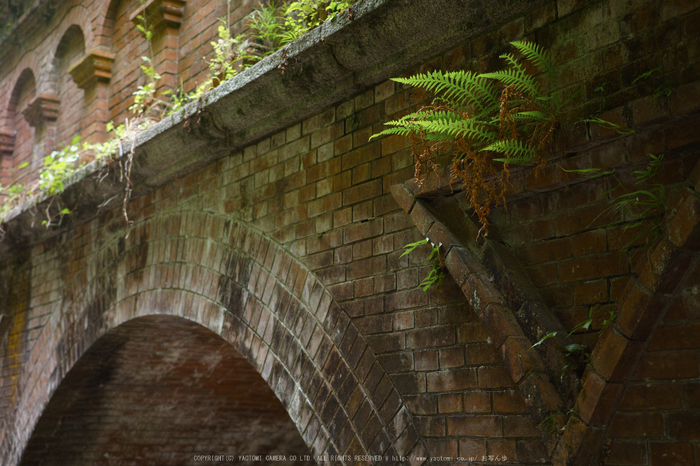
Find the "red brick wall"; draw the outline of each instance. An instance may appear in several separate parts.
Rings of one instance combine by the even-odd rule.
[[[193,318],[204,325],[214,322],[224,301],[225,254],[240,250],[256,259],[254,277],[242,287],[255,304],[226,314],[230,328],[221,332],[276,388],[295,381],[303,388],[306,413],[293,419],[314,452],[418,452],[455,457],[506,456],[511,463],[524,464],[553,460],[521,394],[489,334],[451,277],[437,290],[424,293],[416,287],[429,271],[426,247],[402,258],[403,246],[422,236],[391,195],[390,187],[413,177],[413,157],[406,139],[394,137],[368,141],[387,121],[417,109],[430,97],[424,92],[386,81],[129,203],[128,212],[135,225],[127,241],[120,211],[112,211],[30,250],[31,275],[23,283],[32,292],[29,310],[9,306],[3,313],[29,316],[11,327],[8,343],[4,353],[66,370],[102,333],[134,316],[157,312]],[[631,217],[607,212],[619,182],[632,189],[631,170],[643,167],[648,153],[665,154],[666,162],[658,181],[667,186],[667,225],[697,193],[698,31],[698,8],[691,2],[558,1],[533,11],[435,58],[421,68],[490,70],[504,66],[498,56],[511,48],[505,42],[524,37],[552,50],[561,94],[583,93],[563,116],[552,154],[566,168],[616,168],[616,176],[593,179],[571,177],[552,162],[538,178],[528,169],[513,169],[513,188],[506,207],[495,210],[491,222],[551,310],[569,331],[595,308],[593,331],[576,334],[573,339],[595,348],[580,390],[563,410],[574,408],[573,420],[592,424],[591,434],[579,443],[602,464],[662,464],[674,455],[682,465],[700,461],[698,423],[698,361],[697,238],[673,247],[665,259],[654,254],[695,223],[667,230],[646,246],[643,240],[628,244],[636,231]],[[123,1],[98,10],[95,37],[111,37],[116,57],[110,88],[110,117],[122,121],[136,86],[143,82],[138,67],[147,45],[127,18],[137,3]],[[206,58],[224,3],[188,4],[178,40],[178,78],[189,91],[206,76]],[[17,407],[34,407],[21,416],[25,442],[48,397],[43,373],[14,368],[3,373],[7,413],[24,413]],[[313,289],[328,294],[328,311],[289,312],[272,293],[310,305]],[[637,132],[625,136],[578,120],[597,115]],[[239,31],[252,3],[232,1],[231,20]],[[107,270],[114,270],[115,295],[91,307],[105,290]],[[255,232],[255,240],[224,231],[227,220]],[[206,317],[193,316],[192,294],[208,302]],[[628,318],[637,309],[648,309],[641,334]],[[612,309],[621,320],[600,335],[602,321]],[[399,433],[391,430],[402,412],[411,414]],[[649,284],[649,274],[666,277],[663,286]],[[661,67],[650,79],[635,82],[643,73]],[[670,96],[654,97],[667,84],[674,90]],[[351,374],[354,385],[346,385],[337,374]],[[278,263],[267,247],[286,257]],[[50,338],[57,331],[67,348]]]
[[[698,295],[699,264],[696,257],[680,286],[668,299],[669,303],[661,317],[661,321],[654,331],[622,397],[619,410],[612,419],[607,442],[603,452],[606,464],[696,464],[700,453],[698,444],[700,419],[698,392],[700,373],[700,358],[697,341],[700,306]]]

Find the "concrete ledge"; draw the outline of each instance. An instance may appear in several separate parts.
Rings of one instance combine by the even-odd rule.
[[[178,177],[202,167],[232,151],[239,150],[349,97],[413,68],[438,55],[525,12],[535,9],[546,1],[507,0],[496,2],[485,0],[361,0],[347,12],[330,21],[210,92],[204,98],[160,122],[137,136],[132,174],[133,197],[144,194]],[[42,212],[49,201],[44,199],[33,200],[9,213],[3,226],[6,235],[0,245],[0,260],[7,260],[23,248],[36,244],[93,218],[99,213],[122,204],[116,200],[104,205],[105,201],[117,197],[124,187],[120,181],[118,164],[123,156],[105,167],[86,167],[77,174],[61,196],[62,204],[76,207],[74,214],[65,217],[61,227],[43,228],[36,211]],[[124,155],[131,151],[130,143],[121,147]]]

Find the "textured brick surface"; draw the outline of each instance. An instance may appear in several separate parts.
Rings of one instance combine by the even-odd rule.
[[[166,314],[191,320],[221,335],[249,362],[277,396],[312,454],[398,454],[418,463],[417,456],[465,456],[477,462],[523,464],[551,461],[578,464],[691,464],[698,461],[699,357],[697,339],[699,257],[697,177],[698,11],[693,1],[557,1],[514,12],[507,20],[429,59],[421,69],[447,68],[494,72],[509,40],[535,39],[554,56],[560,98],[583,92],[565,111],[553,144],[555,161],[536,176],[531,169],[513,169],[506,207],[495,207],[491,217],[496,255],[477,240],[470,250],[448,243],[477,232],[457,215],[472,215],[458,186],[435,176],[411,192],[402,185],[415,174],[409,140],[395,136],[369,141],[386,120],[402,116],[426,103],[430,94],[389,81],[365,82],[358,70],[356,94],[281,128],[262,133],[249,147],[232,146],[218,135],[182,133],[182,141],[204,137],[218,159],[156,189],[148,186],[126,206],[134,227],[127,232],[115,200],[81,225],[70,223],[13,251],[13,259],[0,265],[0,307],[2,455],[15,463],[51,396],[72,365],[108,331],[139,316]],[[106,2],[62,2],[31,35],[0,52],[0,132],[14,135],[12,152],[2,151],[0,183],[31,180],[44,156],[76,135],[97,138],[108,120],[123,122],[137,86],[145,83],[137,67],[148,46],[128,18],[138,1]],[[180,84],[188,91],[206,79],[210,42],[228,3],[190,0],[179,30],[161,32],[154,42],[155,62],[163,71],[162,89]],[[617,195],[637,189],[631,171],[645,168],[648,153],[666,155],[661,174],[652,181],[666,185],[668,211],[659,236],[652,235],[653,215],[638,226],[634,211],[610,209]],[[559,339],[592,314],[590,331],[579,329],[567,341],[587,345],[591,363],[573,354],[574,369],[561,378],[563,363],[530,346],[547,332],[527,315],[534,302],[564,326]],[[68,72],[69,67],[95,46],[115,52],[110,82],[80,90]],[[429,271],[427,245],[403,257],[403,246],[427,236],[442,242],[448,273],[443,286],[425,293],[416,288]],[[41,93],[59,97],[59,119],[33,128],[21,113]],[[254,2],[232,0],[229,12],[234,35],[243,31]],[[498,249],[507,250],[532,286],[500,288],[515,281]],[[615,168],[615,175],[596,178],[560,169]],[[454,233],[436,221],[427,204],[442,206]],[[595,115],[636,133],[622,134],[612,127],[579,120]],[[395,76],[420,69],[413,63],[395,68]],[[334,60],[343,63],[343,48],[333,43]],[[582,390],[567,391],[567,381],[581,382]],[[555,449],[549,439],[566,424]],[[188,451],[202,451],[205,443],[193,443]],[[57,445],[66,433],[58,430],[52,440]],[[195,396],[180,387],[173,396]],[[24,162],[33,163],[25,170],[12,170]]]

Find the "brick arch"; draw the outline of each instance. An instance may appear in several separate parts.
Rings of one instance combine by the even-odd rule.
[[[6,106],[6,120],[10,124],[9,132],[13,134],[12,149],[12,157],[8,164],[3,163],[3,168],[7,167],[7,171],[3,177],[6,181],[2,184],[6,185],[25,178],[31,170],[32,154],[34,146],[34,130],[24,118],[22,112],[33,100],[37,93],[37,83],[35,74],[32,68],[26,66],[14,81],[14,86]],[[30,166],[24,169],[15,171],[11,173],[9,169],[14,169],[25,162],[29,162]]]
[[[13,130],[14,119],[19,91],[24,83],[29,79],[33,80],[36,91],[37,77],[37,69],[39,69],[38,59],[35,54],[31,53],[24,56],[20,63],[15,67],[15,71],[8,81],[11,90],[7,95],[7,99],[2,108],[3,112],[0,116],[2,119],[2,126],[8,130]]]
[[[146,460],[151,464],[191,464],[197,455],[216,453],[220,455],[311,455],[309,450],[283,406],[259,374],[242,355],[217,334],[188,319],[167,315],[153,315],[129,320],[106,333],[87,349],[60,384],[42,414],[23,453],[21,464],[42,464],[49,457],[54,464],[90,464],[105,458],[128,463]]]
[[[651,455],[659,460],[674,451],[685,457],[688,437],[685,433],[697,428],[700,412],[691,404],[691,409],[680,409],[681,392],[676,393],[663,383],[671,379],[678,383],[699,378],[696,324],[686,322],[698,315],[697,302],[683,306],[684,291],[697,290],[700,284],[700,183],[700,162],[696,162],[690,184],[674,201],[675,208],[669,210],[663,221],[664,229],[648,251],[636,259],[634,269],[639,275],[629,280],[622,294],[615,322],[604,330],[591,354],[589,363],[581,380],[582,386],[574,408],[576,415],[568,420],[562,440],[552,459],[565,464],[614,464],[622,458],[637,455],[636,447],[647,448],[642,444],[648,436],[657,439],[650,445]],[[648,421],[662,416],[657,410],[664,409],[668,429]]]
[[[149,44],[131,21],[130,16],[140,5],[139,0],[113,0],[108,7],[105,18],[105,25],[103,39],[104,47],[115,52],[109,91],[109,113],[108,120],[115,120],[115,124],[121,122],[133,102],[133,93],[139,84],[144,84],[146,79],[139,67],[143,64],[141,57],[151,55]]]
[[[425,235],[446,249],[446,266],[476,310],[491,339],[499,349],[514,382],[518,384],[531,415],[536,421],[554,464],[620,464],[647,454],[646,449],[658,460],[677,450],[679,457],[692,458],[689,441],[700,419],[700,411],[683,409],[680,381],[687,380],[694,384],[699,374],[697,351],[695,347],[697,328],[687,324],[688,320],[697,318],[697,301],[687,296],[699,290],[700,262],[700,163],[696,163],[687,186],[677,194],[662,223],[665,229],[647,251],[638,255],[634,268],[637,276],[631,278],[621,296],[615,322],[605,328],[593,350],[569,409],[561,410],[565,393],[544,376],[548,367],[559,370],[554,351],[540,355],[533,351],[525,329],[512,310],[509,299],[528,290],[526,284],[517,281],[518,266],[503,248],[498,249],[482,239],[480,258],[463,238],[475,238],[477,229],[471,222],[462,221],[459,226],[468,234],[456,234],[431,207],[427,201],[417,198],[404,184],[391,187],[395,197]],[[536,304],[537,295],[529,291],[528,298]],[[547,422],[541,422],[543,409],[547,409]],[[533,312],[529,318],[547,321]],[[510,294],[499,291],[497,283]],[[674,379],[675,385],[667,383],[668,379]],[[567,332],[554,327],[561,335]],[[456,208],[451,211],[454,221]]]
[[[66,282],[60,310],[51,314],[49,323],[40,335],[31,357],[35,362],[20,384],[34,388],[19,401],[15,409],[29,419],[23,427],[15,426],[16,445],[24,446],[51,394],[78,359],[102,334],[133,318],[157,314],[177,315],[194,321],[219,334],[247,358],[279,396],[312,451],[317,454],[374,454],[426,456],[424,445],[400,396],[362,336],[322,284],[294,257],[278,244],[250,226],[219,216],[197,212],[154,217],[136,226],[127,240],[116,239],[82,260],[77,257],[61,258],[60,264],[80,260],[84,265],[79,270],[65,269],[62,275]],[[88,224],[75,237],[90,236]],[[54,335],[63,335],[59,341],[54,341]]]
[[[60,50],[60,45],[67,35],[71,35],[71,30],[79,29],[83,38],[84,50],[88,50],[94,47],[95,39],[90,10],[82,4],[75,4],[62,11],[60,19],[56,18],[56,27],[44,40],[42,47],[45,52],[40,58],[41,64],[41,76],[39,84],[39,92],[47,94],[57,94],[57,79],[56,56]]]
[[[72,63],[81,57],[85,53],[86,45],[84,30],[80,25],[73,23],[69,27],[65,28],[60,36],[56,35],[61,38],[55,42],[57,44],[54,50],[46,79],[48,83],[48,87],[53,93],[60,94],[62,84],[60,81],[61,68],[66,68]],[[73,46],[75,46],[74,41],[80,43],[80,55],[76,56],[71,55]]]
[[[51,83],[50,87],[59,101],[58,110],[58,116],[55,126],[55,134],[46,136],[53,137],[52,145],[47,144],[48,148],[60,148],[69,144],[77,128],[84,129],[86,118],[84,93],[74,81],[69,71],[71,66],[83,58],[86,50],[86,39],[82,28],[75,23],[65,29],[55,49],[51,66],[51,75],[46,79]],[[82,130],[76,134],[82,135]]]
[[[61,20],[59,27],[55,32],[51,41],[54,44],[58,43],[57,39],[63,38],[70,29],[76,26],[80,28],[84,38],[86,49],[90,49],[99,45],[93,32],[93,28],[90,10],[82,4],[76,4],[69,9]]]
[[[99,22],[96,26],[96,44],[105,48],[112,49],[112,39],[117,12],[121,0],[111,0],[108,2],[104,2],[100,12],[100,18]]]

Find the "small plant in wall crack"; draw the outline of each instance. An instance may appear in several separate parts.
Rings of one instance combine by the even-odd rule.
[[[664,155],[648,154],[649,160],[647,166],[643,169],[633,171],[632,175],[635,179],[634,186],[641,188],[631,192],[616,178],[617,186],[606,193],[612,196],[617,189],[625,192],[613,198],[613,204],[598,215],[591,223],[608,212],[621,213],[627,221],[623,230],[642,226],[648,218],[653,217],[653,222],[650,228],[637,232],[633,238],[624,246],[627,247],[644,237],[646,244],[658,236],[662,227],[662,214],[665,210],[666,194],[664,185],[650,182],[659,173],[664,164]],[[560,166],[563,171],[594,178],[602,176],[615,175],[615,169],[607,170],[596,168],[568,170]]]
[[[10,210],[29,197],[44,194],[50,198],[48,205],[44,210],[46,218],[40,223],[48,228],[60,224],[64,216],[71,213],[72,209],[62,205],[58,196],[64,189],[66,180],[79,168],[78,163],[81,154],[90,151],[96,153],[95,157],[100,158],[99,150],[94,150],[100,146],[81,142],[81,137],[77,135],[72,138],[70,144],[62,149],[53,152],[44,158],[43,165],[39,172],[39,180],[30,185],[15,184],[4,190],[0,189],[6,196],[0,209],[0,216],[7,214]],[[19,169],[26,168],[29,163],[25,163],[16,168]]]
[[[589,362],[591,354],[587,345],[576,343],[572,343],[565,346],[564,349],[570,361],[562,369],[561,377],[563,378],[567,371],[582,367],[581,365]],[[589,332],[593,324],[595,307],[591,306],[589,309],[588,318],[582,321],[577,323],[567,335],[569,337],[578,332]],[[611,309],[608,313],[608,316],[603,320],[599,333],[602,333],[609,325],[613,324],[617,316],[614,310]],[[555,337],[559,332],[554,332],[548,333],[530,347],[531,350],[542,344],[547,340]]]
[[[422,281],[419,286],[425,293],[433,286],[437,288],[444,281],[444,269],[445,265],[440,253],[440,249],[442,243],[437,244],[432,243],[428,238],[424,238],[426,239],[404,245],[405,250],[400,257],[406,256],[420,246],[429,244],[431,247],[431,251],[428,259],[431,263],[432,267],[429,273]]]

